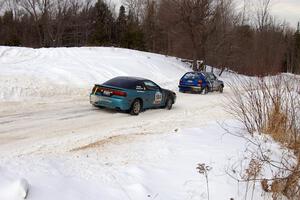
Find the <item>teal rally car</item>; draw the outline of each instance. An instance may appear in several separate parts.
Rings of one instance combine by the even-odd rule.
[[[132,115],[137,115],[143,110],[153,108],[164,108],[171,109],[176,100],[176,93],[172,91],[162,88],[152,81],[144,78],[132,77],[125,77],[123,76],[114,78],[102,84],[97,84],[94,86],[90,95],[90,103],[94,106],[101,108],[106,108],[119,110],[124,111],[128,111]]]

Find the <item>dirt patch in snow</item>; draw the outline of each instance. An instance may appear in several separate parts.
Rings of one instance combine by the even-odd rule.
[[[127,143],[127,144],[136,140],[137,138],[138,137],[148,135],[151,133],[135,133],[137,134],[117,135],[111,136],[107,138],[99,140],[95,142],[75,148],[69,151],[72,152],[83,151],[85,150],[97,148],[104,148],[109,145],[115,145]]]
[[[1,138],[0,143],[0,145],[2,145],[12,141],[17,141],[26,139],[28,137],[15,136],[17,137],[11,136],[9,137]]]

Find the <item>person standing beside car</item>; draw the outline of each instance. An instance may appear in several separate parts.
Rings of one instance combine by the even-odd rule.
[[[205,66],[203,60],[199,61],[199,71],[205,71]]]

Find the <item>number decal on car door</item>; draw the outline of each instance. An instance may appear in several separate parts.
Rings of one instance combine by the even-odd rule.
[[[161,104],[162,98],[162,93],[161,92],[157,92],[155,93],[154,104]]]

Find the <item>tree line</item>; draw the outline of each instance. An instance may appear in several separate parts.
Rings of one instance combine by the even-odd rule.
[[[261,75],[268,73],[287,72],[300,73],[300,39],[299,24],[297,31],[283,21],[278,20],[270,15],[272,0],[263,0],[245,1],[238,6],[231,0],[123,0],[123,5],[118,9],[105,0],[88,0],[0,0],[0,9],[2,14],[0,18],[0,45],[36,47],[67,47],[90,46],[111,46],[142,50],[196,60],[203,60],[207,64],[222,68],[230,68],[241,73]]]

